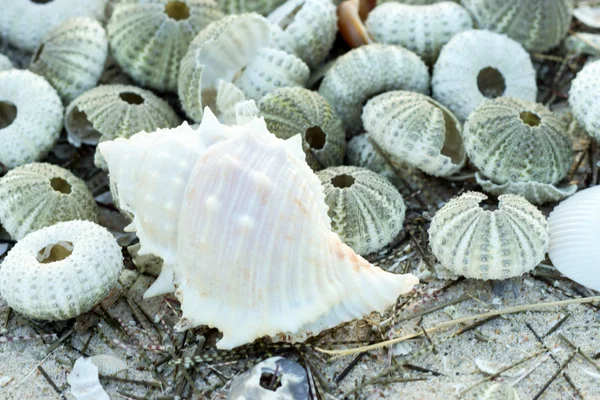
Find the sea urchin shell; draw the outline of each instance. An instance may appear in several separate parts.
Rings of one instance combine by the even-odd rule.
[[[572,82],[572,86],[569,92],[569,102],[572,108],[574,116],[590,136],[600,141],[600,60],[587,65],[580,71]]]

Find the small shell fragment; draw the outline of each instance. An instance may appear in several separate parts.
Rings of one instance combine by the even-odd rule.
[[[573,10],[573,14],[575,17],[586,25],[593,28],[600,28],[600,7],[596,6],[591,6],[586,2],[579,2],[581,3],[578,7]]]
[[[567,52],[579,54],[583,54],[590,55],[596,57],[600,57],[600,34],[578,32],[574,34],[567,37],[564,42],[564,46]]]
[[[110,400],[109,396],[103,388],[99,381],[99,374],[98,367],[92,362],[91,358],[80,357],[76,361],[73,369],[67,378],[67,380],[71,388],[71,393],[75,398],[75,400]]]
[[[112,355],[103,354],[101,355],[95,355],[88,358],[98,369],[98,373],[101,375],[114,375],[121,371],[126,370],[128,367],[127,363],[119,358]]]
[[[477,386],[460,398],[466,400],[520,400],[518,394],[514,388],[506,383],[489,381]]]

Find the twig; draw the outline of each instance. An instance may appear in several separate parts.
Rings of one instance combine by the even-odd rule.
[[[595,368],[599,371],[600,371],[600,365],[596,362],[586,353],[582,351],[580,347],[574,346],[576,345],[565,336],[561,333],[562,334],[558,334],[559,338],[565,342],[573,349],[578,350],[579,353]]]
[[[543,337],[546,337],[552,334],[553,333],[565,323],[571,316],[572,315],[567,313],[564,317],[560,320],[551,328],[548,331]]]
[[[52,379],[46,372],[42,367],[41,365],[38,365],[37,368],[47,381],[61,398],[67,400],[62,392],[57,386]]]
[[[577,353],[577,350],[574,350],[568,358],[559,368],[552,376],[544,385],[536,395],[534,396],[532,400],[536,400],[540,398],[545,391],[552,383],[564,369]]]

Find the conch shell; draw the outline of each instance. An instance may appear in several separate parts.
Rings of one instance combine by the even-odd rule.
[[[374,267],[343,243],[332,230],[320,182],[306,162],[299,134],[285,141],[269,133],[263,119],[255,118],[247,124],[228,127],[220,124],[207,107],[200,128],[194,130],[185,124],[175,129],[135,135],[128,140],[120,139],[100,144],[100,149],[108,164],[112,179],[116,180],[122,205],[135,216],[130,228],[137,231],[142,247],[140,253],[150,252],[165,259],[164,270],[146,295],[165,293],[177,286],[176,295],[182,303],[183,316],[175,328],[180,331],[200,325],[216,327],[224,333],[217,348],[230,349],[267,335],[279,340],[300,341],[323,330],[365,315],[375,310],[381,311],[419,282],[413,275],[396,275]]]

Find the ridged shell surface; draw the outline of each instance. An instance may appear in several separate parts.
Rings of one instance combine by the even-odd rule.
[[[236,105],[242,102],[246,101],[246,95],[235,84],[221,80],[220,79],[217,85],[216,106],[216,114],[221,122],[228,125],[236,124],[237,120],[236,115]]]
[[[43,38],[50,30],[71,18],[80,17],[88,17],[103,22],[107,0],[63,0],[41,1],[19,0],[2,1],[2,11],[0,15],[0,31],[5,39],[13,45],[28,52],[33,52]]]
[[[128,368],[127,363],[118,357],[106,354],[96,355],[89,357],[89,359],[98,369],[98,373],[102,375],[113,375]]]
[[[600,237],[600,186],[595,186],[576,193],[575,195],[559,204],[550,214],[548,221],[550,228],[550,246],[548,252],[550,259],[555,267],[564,275],[580,284],[600,292],[600,248],[598,244]]]
[[[558,45],[566,35],[570,27],[573,9],[573,0],[462,0],[462,5],[470,11],[479,29],[485,29],[505,34],[522,44],[527,51],[544,52]]]
[[[569,103],[571,106],[573,114],[577,120],[589,135],[595,139],[600,141],[600,61],[596,61],[585,66],[577,75],[573,81],[569,94]]]
[[[107,295],[116,283],[123,264],[121,249],[110,232],[103,227],[87,221],[68,221],[44,228],[28,235],[22,239],[11,249],[1,265],[0,288],[1,295],[14,310],[30,318],[46,320],[66,320],[77,316],[90,310]]]
[[[99,371],[97,366],[92,362],[91,358],[80,357],[76,361],[72,371],[68,376],[67,379],[71,389],[71,395],[75,397],[75,400],[110,400],[109,396],[103,388],[99,380]]]
[[[533,269],[544,258],[549,242],[549,229],[544,215],[534,206],[521,197],[514,195],[503,195],[499,197],[498,209],[494,211],[483,210],[478,203],[488,198],[483,193],[467,192],[459,197],[452,199],[435,214],[428,232],[432,250],[442,267],[456,274],[469,278],[484,279],[504,279],[519,276]]]
[[[172,263],[177,296],[182,304],[183,316],[175,329],[183,330],[200,325],[214,326],[224,333],[217,345],[219,349],[230,349],[267,335],[286,340],[302,340],[323,330],[383,308],[396,300],[397,296],[411,289],[418,281],[413,275],[394,275],[374,267],[357,255],[332,232],[320,181],[305,162],[299,135],[287,140],[278,139],[267,130],[264,121],[256,119],[245,125],[230,127],[220,125],[208,108],[198,131],[188,130],[190,137],[185,140],[178,135],[142,134],[133,136],[129,141],[121,140],[101,144],[101,150],[121,191],[121,200],[131,206],[135,215],[133,227],[153,228],[157,239],[165,248],[154,247],[165,261],[159,280],[163,277],[167,264]],[[210,145],[191,157],[194,141]],[[159,156],[165,161],[160,165],[141,165]],[[178,196],[180,204],[165,200],[165,196]],[[169,176],[167,188],[158,173]],[[146,249],[146,238],[141,235],[142,250]],[[162,217],[163,209],[170,213],[168,220]],[[176,241],[165,240],[166,233]]]
[[[12,63],[8,57],[3,54],[0,53],[0,71],[8,70],[13,68],[13,67]]]
[[[313,170],[339,165],[343,162],[346,145],[345,135],[341,121],[326,100],[317,93],[303,88],[283,88],[271,93],[260,100],[258,104],[260,114],[265,120],[268,130],[279,138],[287,139],[301,132],[307,162]]]
[[[74,220],[87,220],[95,222],[97,218],[97,207],[93,196],[83,180],[79,179],[69,171],[58,166],[45,163],[30,163],[14,169],[0,179],[0,222],[14,240],[19,240],[29,233],[60,222]]]
[[[212,22],[219,19],[223,16],[214,0],[191,0],[181,1],[159,0],[148,0],[117,5],[107,27],[111,52],[119,64],[137,83],[157,90],[175,92],[177,87],[180,63],[195,35]]]
[[[376,42],[388,44],[400,45],[416,53],[428,64],[435,62],[441,49],[455,34],[473,28],[472,20],[467,10],[455,3],[447,1],[431,5],[411,5],[394,2],[388,2],[375,7],[369,14],[365,24],[369,32]]]
[[[219,81],[232,82],[238,73],[254,59],[260,49],[269,45],[270,29],[268,21],[256,13],[227,16],[211,24],[194,38],[181,63],[178,88],[178,95],[187,116],[198,122],[202,120],[204,106],[208,106],[214,109]]]
[[[529,55],[520,44],[504,35],[484,30],[470,30],[455,35],[443,48],[433,70],[432,83],[433,98],[446,106],[461,120],[466,120],[470,113],[486,100],[502,96],[518,98],[531,101],[536,101],[537,92],[536,75]]]
[[[30,162],[39,160],[46,156],[58,138],[63,124],[63,108],[60,98],[55,90],[44,78],[26,70],[13,69],[0,72],[0,144],[0,163],[9,168],[13,168]]]
[[[284,0],[216,0],[224,14],[238,14],[255,12],[262,15],[266,15],[286,1]]]
[[[365,129],[381,149],[395,164],[400,165],[406,163],[434,176],[448,176],[460,170],[466,162],[466,153],[463,145],[461,124],[451,111],[427,96],[415,92],[397,91],[391,91],[372,98],[364,107],[362,118]]]
[[[50,31],[44,38],[34,53],[29,68],[32,72],[45,77],[48,81],[57,91],[64,103],[68,104],[81,93],[96,86],[104,68],[108,52],[108,41],[105,30],[98,21],[88,18],[75,18],[69,20]]]
[[[370,44],[350,51],[337,59],[333,66],[328,70],[318,91],[332,106],[345,125],[346,134],[353,135],[362,133],[361,113],[364,103],[373,96],[392,90],[404,90],[422,93],[427,93],[429,89],[429,75],[427,67],[417,55],[399,46],[379,44]]]
[[[379,250],[391,243],[402,229],[406,210],[402,197],[393,185],[383,177],[365,168],[349,166],[342,166],[328,168],[318,172],[318,176],[324,189],[326,203],[328,207],[328,214],[331,219],[332,230],[338,234],[341,240],[359,254],[366,255]]]
[[[499,382],[486,382],[471,390],[460,399],[466,400],[520,400],[518,394],[514,388],[508,384]]]

